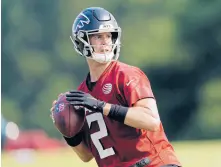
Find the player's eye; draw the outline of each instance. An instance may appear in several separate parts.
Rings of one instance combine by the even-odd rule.
[[[110,34],[107,35],[108,38],[112,38],[112,35]]]
[[[101,39],[103,37],[100,35],[96,35],[96,39]]]

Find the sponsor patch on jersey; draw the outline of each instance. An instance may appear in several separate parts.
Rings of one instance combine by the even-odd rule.
[[[112,84],[110,83],[108,83],[104,85],[102,89],[103,93],[105,94],[109,94],[111,92],[112,88]]]

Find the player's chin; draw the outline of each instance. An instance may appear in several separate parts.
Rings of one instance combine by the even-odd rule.
[[[106,51],[96,52],[98,54],[108,54],[112,52],[109,50],[104,50]]]

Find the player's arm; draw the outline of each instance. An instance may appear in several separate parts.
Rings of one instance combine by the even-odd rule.
[[[85,162],[89,162],[93,157],[92,153],[90,151],[86,145],[83,140],[83,132],[79,132],[79,133],[74,136],[75,137],[68,138],[63,136],[69,146],[72,147],[72,148],[77,155],[78,155],[81,160]]]
[[[79,157],[83,162],[89,162],[92,158],[93,160],[93,156],[92,154],[88,149],[84,142],[82,141],[80,144],[74,147],[71,148],[74,150],[74,151]]]
[[[132,106],[134,107],[126,107],[120,106],[114,107],[117,106],[112,104],[106,103],[106,105],[104,107],[103,114],[123,123],[129,126],[140,129],[144,129],[152,131],[157,131],[159,128],[160,123],[160,119],[155,99],[151,98],[146,98],[139,100]]]
[[[92,97],[90,94],[79,91],[71,91],[69,92],[71,93],[66,95],[67,99],[70,103],[70,104],[78,106],[83,106],[89,109],[90,110],[94,110],[98,112],[100,112],[112,119],[126,124],[133,127],[141,129],[144,129],[152,131],[156,131],[159,129],[160,121],[159,115],[157,109],[156,103],[154,99],[152,98],[145,98],[134,103],[135,104],[131,107],[126,107],[114,104],[110,104],[103,101],[98,100]]]

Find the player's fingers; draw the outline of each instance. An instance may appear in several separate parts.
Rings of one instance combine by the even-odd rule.
[[[51,118],[54,124],[55,121],[53,115],[54,114],[50,114],[50,118]]]
[[[74,101],[70,102],[71,105],[76,106],[83,106],[84,103],[82,102],[77,101]]]
[[[55,99],[52,103],[53,107],[55,105],[57,101]]]
[[[50,110],[52,113],[54,111],[54,107],[53,106]]]
[[[73,101],[82,102],[83,100],[83,99],[78,97],[66,97],[66,100],[70,102],[75,102]]]
[[[58,96],[58,98],[64,94],[65,93],[60,93]]]
[[[52,106],[50,110],[52,113],[54,111],[54,107],[57,101],[55,101],[57,100],[53,101]]]
[[[77,90],[72,90],[68,92],[73,93],[84,94],[84,92]]]
[[[78,93],[74,93],[66,94],[66,97],[82,97],[82,94],[77,92]]]

